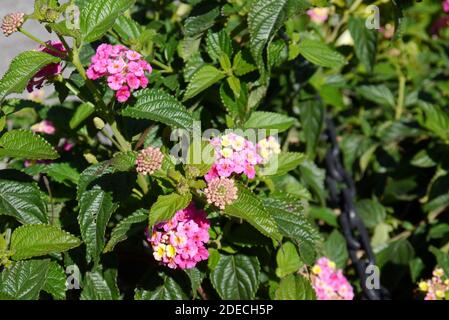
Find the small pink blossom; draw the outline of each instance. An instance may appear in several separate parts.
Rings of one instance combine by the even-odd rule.
[[[117,101],[122,102],[126,102],[130,96],[130,91],[128,87],[126,86],[122,86],[116,93],[116,95]]]
[[[445,12],[449,12],[449,0],[444,0],[442,4],[443,10]]]
[[[31,127],[31,131],[35,132],[36,133],[44,133],[49,135],[53,135],[55,133],[56,129],[51,121],[45,120],[42,121],[36,124]]]
[[[314,8],[308,10],[307,13],[312,21],[318,24],[322,24],[323,23],[328,19],[329,9],[330,8]]]

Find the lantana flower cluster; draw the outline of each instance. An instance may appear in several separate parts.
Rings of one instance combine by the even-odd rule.
[[[213,138],[210,143],[214,146],[216,159],[209,172],[205,176],[206,181],[208,182],[217,177],[230,177],[233,173],[238,174],[245,174],[249,179],[253,179],[256,173],[255,169],[256,165],[261,164],[263,159],[257,152],[257,147],[250,141],[234,133],[230,133],[219,137]]]
[[[258,142],[257,147],[258,152],[259,154],[262,158],[264,163],[268,161],[273,155],[277,155],[280,154],[281,150],[280,145],[274,136],[270,136]]]
[[[447,300],[449,296],[449,277],[445,277],[444,270],[440,268],[436,268],[432,274],[432,278],[419,283],[419,289],[424,292],[426,292],[425,300]]]
[[[123,102],[127,101],[133,91],[138,89],[147,87],[148,81],[145,72],[152,73],[152,66],[137,52],[129,49],[122,45],[101,44],[96,50],[96,54],[92,57],[90,65],[86,73],[89,79],[94,80],[104,77],[107,79],[108,85],[112,90],[116,91],[116,97],[119,102]]]
[[[162,264],[174,269],[178,268],[183,269],[187,269],[195,267],[197,263],[208,258],[209,254],[205,245],[209,240],[209,232],[210,224],[206,217],[206,213],[202,210],[197,209],[192,202],[187,208],[176,212],[173,218],[165,222],[157,224],[147,238],[152,247],[154,258]]]
[[[354,297],[353,289],[343,274],[342,270],[336,268],[336,264],[332,261],[325,257],[320,257],[312,268],[312,284],[317,296],[317,300],[352,300]]]
[[[27,91],[31,93],[35,89],[40,89],[43,87],[45,80],[50,80],[58,75],[62,73],[62,63],[51,63],[46,66],[33,76],[33,77],[28,83],[27,87]],[[66,50],[61,42],[55,41],[46,41],[47,46],[41,45],[37,50],[60,58],[65,55]],[[50,47],[54,49],[50,49]]]
[[[155,148],[150,146],[140,151],[136,159],[136,171],[141,174],[146,175],[150,175],[154,173],[158,170],[161,169],[164,156],[162,152],[161,152],[159,148]]]

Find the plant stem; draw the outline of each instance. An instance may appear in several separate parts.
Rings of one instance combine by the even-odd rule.
[[[154,59],[150,62],[153,64],[161,68],[168,73],[172,73],[173,71],[172,67],[166,65],[161,62],[157,61],[159,60]]]
[[[350,14],[357,10],[358,7],[362,4],[363,0],[356,0],[351,7],[347,10],[345,12],[342,19],[340,21],[334,29],[330,37],[328,42],[330,43],[335,41],[337,39],[340,29],[349,19]]]
[[[30,39],[44,46],[51,51],[56,54],[57,54],[58,57],[65,54],[62,52],[54,48],[43,41],[39,39],[24,29],[23,28],[19,28],[19,31]]]
[[[137,183],[141,189],[144,195],[148,193],[149,191],[149,189],[147,181],[143,175],[139,174],[138,173],[137,182]]]
[[[399,78],[399,82],[398,99],[396,108],[395,119],[398,120],[400,119],[404,108],[405,92],[406,79],[404,75],[401,73],[400,72]]]

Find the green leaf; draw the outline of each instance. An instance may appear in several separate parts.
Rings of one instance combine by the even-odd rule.
[[[123,40],[128,41],[134,39],[138,39],[141,34],[141,26],[135,21],[133,19],[123,15],[120,15],[117,19],[114,26],[114,30]]]
[[[92,182],[101,177],[108,174],[114,173],[115,171],[114,167],[111,166],[109,160],[104,162],[98,163],[90,166],[84,170],[81,174],[78,182],[77,193],[77,199],[79,200],[81,196],[87,189]]]
[[[361,18],[357,18],[351,17],[349,20],[348,27],[351,35],[354,41],[355,51],[356,55],[359,60],[365,67],[368,72],[372,72],[374,65],[376,57],[377,45],[377,39],[378,31],[374,29],[370,29],[365,26],[365,20]]]
[[[87,43],[100,39],[106,32],[114,26],[115,21],[120,15],[134,4],[134,0],[95,0],[87,3],[87,5],[82,8],[80,14],[80,28],[83,41]]]
[[[300,166],[301,179],[307,187],[311,188],[315,193],[318,197],[321,204],[324,204],[326,193],[324,186],[325,172],[324,170],[319,168],[316,164],[311,161],[307,159],[300,163],[299,168]]]
[[[85,120],[91,115],[94,113],[95,109],[94,105],[90,102],[86,102],[78,106],[75,112],[70,120],[69,125],[71,129],[75,129],[76,128]]]
[[[183,300],[187,298],[181,287],[178,285],[174,279],[168,276],[164,275],[163,280],[163,284],[152,291],[140,290],[136,290],[134,299],[137,300]]]
[[[359,215],[362,219],[365,224],[367,228],[373,228],[385,220],[386,216],[386,211],[382,204],[378,201],[374,199],[364,199],[356,202],[356,210]]]
[[[80,297],[80,300],[112,300],[112,294],[111,290],[102,275],[98,272],[87,272],[84,279],[84,283],[83,290]]]
[[[184,95],[184,101],[192,98],[201,92],[219,81],[225,77],[225,74],[216,68],[210,65],[204,65],[193,75],[187,87],[186,91]]]
[[[54,299],[59,300],[64,300],[66,297],[66,289],[67,291],[66,280],[67,276],[62,267],[55,261],[50,261],[49,267],[46,280],[43,288],[42,289],[46,292],[52,295]]]
[[[0,81],[0,103],[8,95],[12,93],[22,93],[28,82],[36,73],[49,64],[60,62],[60,58],[51,55],[43,52],[35,51],[28,51],[20,54],[15,58],[13,60],[9,68]]]
[[[357,93],[361,95],[364,98],[370,101],[384,106],[395,107],[395,99],[393,94],[389,88],[384,85],[363,85],[365,86],[360,86],[356,88]]]
[[[247,51],[240,51],[234,56],[233,61],[233,73],[237,76],[241,76],[251,72],[257,69],[257,67],[252,63],[253,61],[251,57]]]
[[[185,272],[188,276],[190,280],[193,297],[195,299],[197,295],[197,289],[200,287],[203,280],[206,276],[206,274],[198,269],[199,268],[191,268],[189,269],[184,269]]]
[[[448,142],[449,138],[449,115],[445,112],[437,105],[432,105],[428,103],[422,103],[420,106],[424,113],[424,117],[420,122],[422,126],[429,130],[442,139]]]
[[[293,170],[301,164],[305,159],[304,154],[295,152],[281,152],[280,154],[272,156],[269,160],[267,164],[265,164],[263,169],[262,174],[268,176],[280,176],[284,175],[290,171]]]
[[[139,119],[147,119],[160,122],[174,127],[178,127],[186,129],[191,129],[193,121],[193,118],[191,114],[177,99],[165,92],[159,89],[147,89],[138,91],[135,95],[137,99],[135,105],[129,106],[122,111],[122,115]]]
[[[256,111],[251,113],[251,115],[244,125],[245,129],[251,128],[262,129],[275,129],[279,131],[277,132],[282,132],[288,130],[294,123],[294,118],[282,114],[270,112]]]
[[[216,19],[220,14],[220,9],[217,7],[202,15],[190,17],[185,20],[184,32],[187,37],[194,37],[202,33],[210,28],[214,25]]]
[[[46,281],[49,268],[49,260],[30,260],[28,261],[19,261],[14,263],[11,268],[4,270],[0,275],[0,294],[15,300],[38,300],[40,291],[44,288]]]
[[[123,152],[119,152],[115,154],[111,160],[111,165],[115,170],[123,172],[128,171],[129,171],[135,168],[136,164],[136,160],[137,156],[136,152],[130,151],[125,151]]]
[[[303,130],[306,142],[306,153],[310,160],[315,157],[317,146],[321,132],[323,128],[324,124],[324,111],[325,113],[324,105],[318,100],[308,100],[301,105],[300,110],[301,123]]]
[[[326,240],[324,244],[324,248],[325,256],[336,263],[336,265],[339,269],[343,269],[346,265],[348,258],[348,254],[346,241],[342,234],[335,229],[329,236]]]
[[[183,195],[176,193],[172,193],[167,195],[160,195],[157,200],[152,206],[150,210],[149,219],[149,226],[152,227],[157,223],[162,221],[166,221],[172,218],[176,212],[183,209],[187,207],[191,201],[192,197],[190,193]]]
[[[93,259],[95,263],[98,263],[100,259],[100,255],[104,248],[105,242],[104,238],[107,224],[113,212],[117,209],[118,205],[113,203],[112,196],[101,189],[93,189],[82,194],[79,203],[80,207],[79,211],[78,220],[80,226],[81,236],[87,247],[87,259],[89,263]]]
[[[321,239],[320,234],[312,223],[304,216],[304,205],[302,201],[298,201],[296,198],[284,197],[282,198],[264,198],[263,203],[270,216],[275,220],[282,235],[294,241],[299,247],[301,256],[305,254],[313,257],[317,245]],[[305,262],[309,264],[314,259],[310,257],[310,259],[305,259]]]
[[[274,35],[281,26],[286,16],[285,7],[289,0],[260,0],[252,2],[248,16],[248,25],[250,37],[250,49],[256,63],[261,73],[262,77],[265,75],[265,65],[263,56],[267,46],[272,40]]]
[[[437,265],[443,269],[446,275],[448,275],[449,273],[449,254],[438,249],[432,246],[429,249],[430,252],[433,253],[437,260]]]
[[[0,157],[3,156],[11,157],[28,159],[30,160],[57,159],[59,156],[55,149],[42,137],[28,130],[13,130],[3,134],[0,138]]]
[[[224,56],[231,57],[232,53],[232,43],[230,38],[228,34],[224,29],[216,33],[209,31],[207,37],[206,36],[207,51],[211,59],[218,61],[223,54]]]
[[[299,47],[299,51],[304,58],[311,62],[315,64],[323,67],[334,68],[338,68],[346,64],[345,57],[338,52],[330,48],[324,43],[317,40],[305,39],[300,42]]]
[[[12,258],[15,260],[23,260],[33,257],[46,255],[52,253],[56,253],[63,252],[76,247],[81,244],[80,240],[74,236],[62,230],[58,227],[50,225],[38,224],[29,224],[16,228],[12,234],[10,249],[13,253]]]
[[[54,181],[65,184],[70,187],[72,184],[77,185],[80,175],[76,169],[72,167],[67,163],[53,163],[46,165],[42,172],[46,174]]]
[[[290,275],[283,279],[282,279],[277,290],[276,289],[275,298],[277,300],[316,300],[315,292],[310,283],[306,278],[300,275]]]
[[[46,205],[43,200],[40,194],[40,191],[35,184],[4,180],[0,180],[0,215],[9,215],[14,217],[22,223],[25,224],[31,224],[46,223],[48,222]]]
[[[120,221],[115,227],[112,231],[109,241],[104,249],[104,253],[112,251],[114,249],[115,245],[122,241],[126,240],[128,234],[132,229],[134,225],[139,223],[146,222],[148,218],[148,210],[140,209],[135,212],[129,216]]]
[[[279,248],[276,257],[277,264],[276,275],[281,278],[298,271],[302,264],[300,259],[295,245],[290,242],[286,242]]]
[[[241,185],[238,185],[238,199],[233,203],[226,206],[224,212],[231,216],[243,219],[249,223],[259,231],[266,236],[279,241],[281,238],[276,222],[270,214],[265,209],[260,199],[248,189]]]
[[[240,254],[235,255],[221,255],[218,263],[214,270],[211,272],[210,277],[212,284],[222,299],[227,300],[245,300],[254,299],[256,293],[259,286],[260,266],[257,257],[252,256],[252,257]]]
[[[414,258],[415,252],[413,247],[410,242],[406,239],[401,239],[390,243],[386,248],[381,251],[376,255],[377,260],[377,264],[381,269],[387,262],[391,262],[395,264],[404,265],[408,265],[410,261]]]

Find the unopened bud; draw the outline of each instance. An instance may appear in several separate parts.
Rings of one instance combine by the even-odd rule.
[[[25,14],[21,12],[17,12],[13,13],[10,13],[5,16],[2,23],[1,28],[4,35],[8,37],[9,36],[14,33],[18,31],[19,28],[23,25],[24,21],[24,16]]]
[[[94,155],[90,153],[88,153],[83,155],[86,160],[89,164],[97,164],[98,162],[98,161]]]
[[[104,122],[101,118],[97,117],[94,117],[93,121],[95,126],[98,130],[103,130],[104,126],[105,128],[105,124]]]

